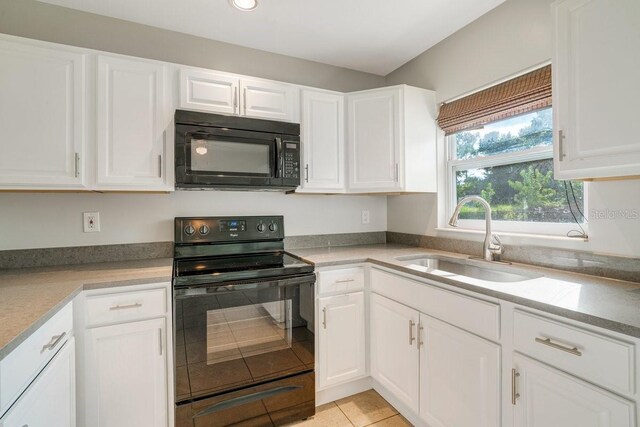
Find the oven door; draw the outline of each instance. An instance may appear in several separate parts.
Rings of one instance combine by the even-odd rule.
[[[221,128],[202,127],[186,125],[176,125],[176,186],[184,188],[195,187],[221,187],[225,188],[244,187],[265,187],[282,186],[282,179],[279,175],[278,142],[281,136],[276,134]]]
[[[314,274],[307,274],[286,279],[229,284],[221,284],[174,290],[176,402],[179,404],[258,385],[296,375],[312,372],[314,368],[314,303],[313,294]]]

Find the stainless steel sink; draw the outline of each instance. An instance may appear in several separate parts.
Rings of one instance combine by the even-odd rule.
[[[409,257],[399,257],[395,259],[400,261],[407,267],[415,270],[445,277],[450,276],[462,276],[490,282],[520,282],[542,276],[531,273],[518,271],[507,271],[514,268],[507,265],[495,264],[487,261],[470,259],[462,259],[440,256],[411,256]]]

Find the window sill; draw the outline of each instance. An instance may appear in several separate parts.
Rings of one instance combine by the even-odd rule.
[[[589,241],[588,238],[573,238],[564,236],[539,234],[508,232],[504,232],[493,230],[493,234],[497,234],[505,245],[540,246],[551,246],[555,248],[584,250],[588,250]],[[438,227],[435,229],[437,237],[447,237],[455,239],[465,239],[477,241],[484,241],[485,230],[479,230],[466,228]]]

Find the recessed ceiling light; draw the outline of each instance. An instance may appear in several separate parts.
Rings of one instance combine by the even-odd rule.
[[[251,11],[257,8],[258,4],[258,0],[229,0],[232,6],[233,6],[239,10],[244,11]]]

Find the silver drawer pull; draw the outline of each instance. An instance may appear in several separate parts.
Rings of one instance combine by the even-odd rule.
[[[348,279],[338,280],[334,282],[335,284],[342,283],[354,282],[356,280],[352,278],[350,279]]]
[[[43,346],[42,351],[43,352],[46,350],[53,350],[61,341],[66,335],[66,332],[61,333],[52,337],[49,343]]]
[[[327,321],[327,307],[325,307],[322,309],[323,313],[323,320],[322,325],[323,323],[323,328],[326,329]]]
[[[118,305],[110,307],[110,310],[120,310],[127,309],[138,308],[142,306],[142,303],[133,303],[135,304],[123,305]]]
[[[556,343],[552,342],[550,338],[540,338],[536,337],[534,341],[559,350],[564,351],[573,355],[577,356],[581,356],[582,352],[579,351],[577,347],[573,347],[573,348]]]

